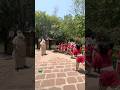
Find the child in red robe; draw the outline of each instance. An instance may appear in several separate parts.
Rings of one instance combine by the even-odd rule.
[[[120,86],[120,81],[119,77],[120,73],[119,75],[114,71],[106,71],[100,75],[99,84],[100,82],[100,90],[107,90],[108,87],[115,88],[119,86]],[[119,69],[120,69],[120,68],[119,67]]]
[[[70,56],[70,43],[68,43],[67,48],[67,52]]]
[[[102,45],[99,45],[99,52],[96,53],[93,63],[93,65],[96,71],[97,68],[99,70],[96,72],[100,73],[100,69],[106,67],[111,66],[112,65],[112,61],[108,54],[108,48]]]
[[[65,53],[67,53],[67,49],[68,45],[69,44],[65,43]]]
[[[76,45],[76,49],[73,54],[76,55],[76,70],[80,69],[79,68],[79,64],[82,63],[82,65],[85,61],[85,57],[82,53],[82,45]]]
[[[60,52],[61,46],[60,42],[57,47],[57,51]]]
[[[76,48],[74,44],[71,44],[70,47],[70,54],[73,59],[73,52],[75,48]]]
[[[89,61],[87,62],[92,63],[92,55],[93,47],[92,49],[91,45],[88,45],[86,48],[86,61]]]
[[[93,49],[91,45],[90,44],[86,46],[85,57],[86,66],[86,70],[88,74],[91,72],[92,66],[92,53]]]
[[[119,86],[120,86],[120,56],[119,54],[116,67],[115,71],[113,68],[113,70],[109,69],[111,70],[107,70],[101,73],[99,81],[100,86],[100,90],[107,90],[108,87],[114,88],[114,89]]]
[[[61,43],[61,50],[59,51],[63,52],[64,48],[64,43]]]
[[[82,63],[82,65],[85,61],[85,56],[81,54],[79,54],[76,58],[76,71],[80,70],[79,69],[79,64]]]
[[[80,45],[76,45],[76,48],[75,46],[72,53],[73,57],[77,57],[78,54],[81,54],[81,46]]]

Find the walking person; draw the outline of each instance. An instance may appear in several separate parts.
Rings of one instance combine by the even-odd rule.
[[[25,38],[21,31],[17,31],[17,35],[13,40],[13,57],[15,61],[15,68],[18,72],[20,68],[21,69],[28,68],[28,66],[26,66],[26,58],[25,60],[26,56],[26,49]]]
[[[40,43],[41,55],[43,55],[41,56],[46,55],[46,42],[43,38],[42,41]]]

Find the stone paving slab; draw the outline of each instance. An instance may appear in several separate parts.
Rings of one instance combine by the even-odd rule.
[[[12,56],[11,55],[7,55],[3,53],[0,53],[0,60],[12,60]]]
[[[36,90],[85,90],[85,75],[76,71],[75,72],[75,68],[76,64],[75,59],[71,59],[69,55],[65,55],[60,53],[54,53],[51,51],[47,51],[47,54],[49,54],[45,56],[41,56],[40,51],[36,50],[35,67],[35,86]],[[82,65],[80,65],[80,68],[84,70],[84,66]],[[42,69],[42,73],[38,72],[39,69]]]
[[[34,75],[34,58],[27,58],[27,63],[31,68],[29,69],[21,70],[18,72],[15,71],[14,66],[14,62],[15,64],[14,60],[0,60],[0,90],[33,90],[35,88],[34,85],[35,78],[33,77]]]

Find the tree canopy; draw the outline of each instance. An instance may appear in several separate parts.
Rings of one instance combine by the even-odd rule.
[[[111,41],[115,43],[119,43],[118,42],[120,43],[120,39],[119,41],[120,36],[117,34],[120,33],[120,30],[117,29],[120,29],[120,19],[119,21],[120,17],[120,4],[119,0],[101,0],[103,1],[99,0],[86,0],[86,11],[87,9],[86,14],[86,28],[91,28],[92,31],[96,33],[97,36],[98,34],[98,36],[106,38],[106,41]],[[85,29],[87,30],[89,29]]]
[[[46,12],[38,11],[35,12],[35,25],[36,37],[42,38],[43,36],[44,38],[49,37],[54,39],[58,42],[63,41],[70,41],[70,40],[79,42],[81,37],[82,39],[85,35],[85,16],[83,12],[84,12],[83,5],[84,7],[84,0],[73,0],[73,15],[72,13],[64,16],[64,18],[57,17],[57,16],[53,14],[53,15],[49,16]]]
[[[76,38],[79,38],[84,37],[85,33],[85,23],[84,25],[85,20],[84,16],[80,15],[78,15],[72,16],[71,14],[64,16],[64,19],[61,18],[53,15],[54,16],[51,16],[45,13],[46,12],[36,11],[35,14],[35,26],[36,36],[40,38],[45,37],[46,37],[46,36],[57,40],[58,41],[74,40],[74,41],[78,39]]]

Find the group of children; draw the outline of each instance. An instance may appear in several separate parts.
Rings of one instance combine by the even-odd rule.
[[[108,47],[103,47],[101,44],[99,52],[100,52],[100,53],[97,58],[98,59],[96,59],[98,63],[100,63],[98,67],[99,69],[103,69],[102,70],[100,74],[99,79],[100,90],[107,90],[108,87],[110,87],[114,89],[115,90],[115,88],[120,86],[120,53],[119,49],[118,49],[114,51],[113,50],[113,46],[112,44],[107,48]],[[120,90],[120,88],[118,89],[119,90]]]
[[[63,52],[68,54],[72,56],[70,57],[76,59],[76,70],[80,69],[79,68],[79,63],[84,63],[85,61],[85,46],[83,45],[75,44],[74,42],[71,42],[67,43],[61,43],[57,46],[57,50],[60,52]]]
[[[76,61],[76,70],[79,70],[79,64],[81,63],[85,63],[85,69],[88,74],[92,72],[93,69],[95,73],[96,72],[99,73],[99,82],[101,87],[100,87],[101,89],[99,90],[107,90],[107,87],[111,87],[114,88],[118,86],[120,86],[120,51],[118,48],[115,52],[113,49],[114,45],[112,44],[106,44],[102,42],[101,43],[93,44],[89,44],[91,43],[84,45],[86,46],[82,45],[78,45],[74,43],[63,44],[63,43],[58,45],[58,50],[61,51],[66,52],[75,57]]]
[[[69,54],[71,54],[71,52],[73,49],[74,47],[75,49],[75,43],[74,42],[70,42],[68,43],[59,43],[59,45],[57,45],[57,51]]]
[[[120,52],[119,48],[115,50],[114,48],[114,44],[112,43],[100,42],[95,45],[86,45],[85,58],[86,66],[85,66],[88,73],[90,73],[93,69],[95,73],[96,72],[99,73],[99,80],[100,90],[107,90],[108,87],[114,88],[114,89],[119,86],[120,86]],[[120,88],[118,89],[119,90],[120,90]]]

